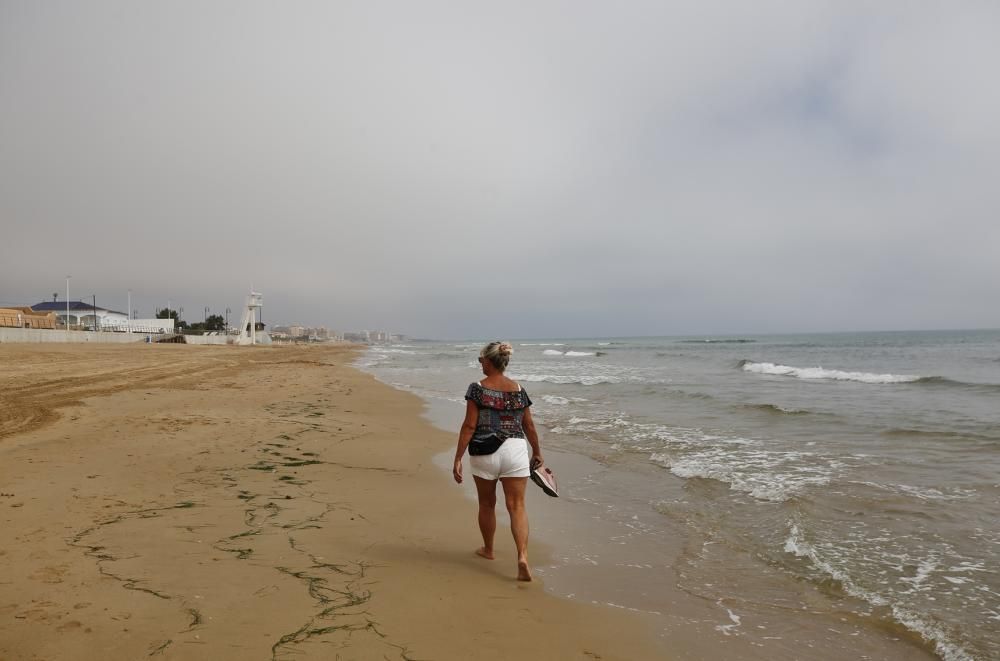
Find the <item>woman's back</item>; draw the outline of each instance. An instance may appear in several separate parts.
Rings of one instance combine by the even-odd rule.
[[[472,440],[474,442],[493,437],[504,439],[514,437],[524,438],[522,423],[525,411],[532,403],[526,391],[514,382],[507,379],[508,384],[497,384],[507,386],[514,385],[514,390],[503,390],[486,386],[478,382],[470,383],[464,398],[476,404],[478,411],[477,427]]]

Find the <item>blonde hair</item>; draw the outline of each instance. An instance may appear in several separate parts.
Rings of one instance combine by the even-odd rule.
[[[512,351],[512,346],[509,342],[495,341],[484,346],[480,353],[481,357],[489,360],[493,366],[501,372],[505,371],[508,365]]]

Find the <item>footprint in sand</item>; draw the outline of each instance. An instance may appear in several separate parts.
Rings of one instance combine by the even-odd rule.
[[[46,583],[61,583],[68,570],[67,566],[58,566],[54,567],[44,567],[36,571],[28,577],[33,580],[40,581]]]

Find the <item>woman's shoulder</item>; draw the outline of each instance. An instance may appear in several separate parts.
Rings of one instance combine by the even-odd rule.
[[[470,386],[470,388],[474,386],[484,390],[501,393],[511,393],[518,392],[523,390],[522,386],[517,382],[510,379],[506,379],[498,383],[487,384],[483,382],[473,382]]]

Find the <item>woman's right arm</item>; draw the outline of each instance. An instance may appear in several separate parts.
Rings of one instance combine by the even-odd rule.
[[[462,474],[462,459],[476,429],[478,421],[478,407],[475,402],[467,399],[467,408],[466,415],[460,430],[453,468],[453,477],[457,483],[462,483],[463,479]]]
[[[537,464],[543,463],[543,459],[541,451],[539,438],[531,414],[530,407],[525,410],[522,420],[522,427],[525,433],[527,439],[532,449],[532,453],[531,466],[533,467]]]

